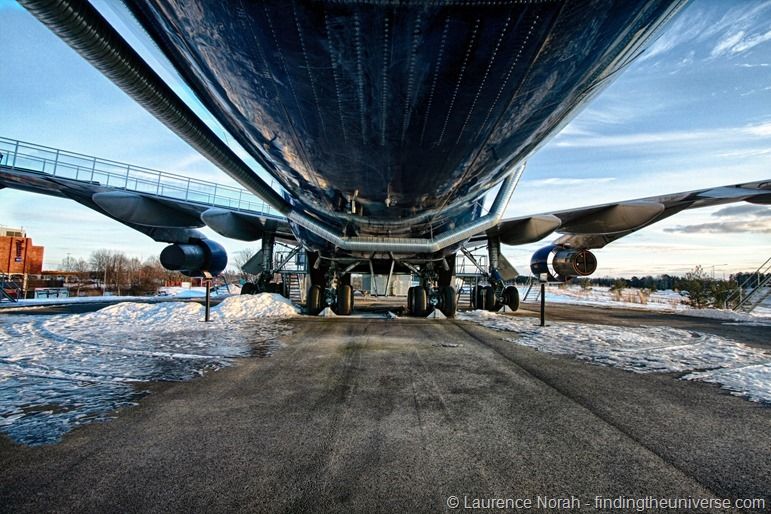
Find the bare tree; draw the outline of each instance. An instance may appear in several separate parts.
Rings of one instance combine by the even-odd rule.
[[[228,272],[228,275],[232,274],[237,279],[242,279],[248,282],[257,280],[257,276],[243,271],[242,267],[251,259],[256,255],[257,251],[251,248],[247,248],[235,253],[232,261],[232,265]]]

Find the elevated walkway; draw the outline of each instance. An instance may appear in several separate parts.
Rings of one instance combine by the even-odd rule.
[[[134,165],[100,158],[8,138],[0,137],[0,169],[23,172],[43,174],[100,186],[135,192],[158,197],[184,201],[214,207],[221,207],[239,211],[245,211],[273,216],[279,218],[284,218],[258,197],[244,189]],[[278,183],[271,179],[270,184],[275,190],[280,190]]]

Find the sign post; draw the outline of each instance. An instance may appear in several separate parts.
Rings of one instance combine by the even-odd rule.
[[[542,273],[539,278],[540,286],[540,326],[545,328],[545,287],[548,277],[546,273]]]
[[[211,288],[212,276],[209,272],[203,272],[203,280],[205,287],[205,322],[210,322],[210,292]]]

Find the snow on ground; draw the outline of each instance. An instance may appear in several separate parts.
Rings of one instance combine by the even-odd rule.
[[[279,319],[298,316],[298,309],[280,295],[264,294],[228,298],[212,309],[213,323],[203,323],[204,307],[196,303],[172,302],[151,304],[126,302],[112,305],[93,313],[77,315],[0,316],[0,429],[18,443],[36,445],[56,442],[64,433],[81,424],[108,419],[111,411],[134,404],[144,393],[137,386],[144,382],[185,380],[228,365],[232,358],[252,354],[268,356],[277,345],[277,337],[291,329]]]
[[[627,327],[560,322],[551,322],[545,327],[538,327],[535,318],[515,317],[484,311],[472,311],[458,314],[458,319],[472,321],[493,329],[516,333],[517,337],[506,340],[549,353],[567,355],[597,364],[616,367],[639,373],[670,372],[693,372],[681,378],[717,383],[734,394],[756,401],[771,403],[771,354],[718,336],[666,327]]]
[[[245,319],[264,318],[281,318],[298,316],[301,310],[288,299],[279,294],[273,293],[261,293],[263,294],[251,295],[233,296],[225,299],[217,306],[212,309],[212,319],[224,321],[236,321]]]
[[[585,289],[577,285],[569,285],[557,286],[551,285],[546,288],[546,302],[596,306],[611,308],[642,309],[663,312],[670,312],[682,315],[732,321],[743,321],[762,322],[771,316],[771,309],[764,305],[757,308],[750,314],[721,309],[696,309],[687,304],[687,298],[672,290],[658,291],[647,294],[636,288],[627,288],[619,292],[612,292],[609,287],[593,286]],[[520,296],[523,298],[528,288],[519,286]],[[536,291],[531,291],[529,300],[534,300]]]

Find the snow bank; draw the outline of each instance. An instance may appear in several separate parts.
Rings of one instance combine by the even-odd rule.
[[[205,314],[205,307],[199,303],[181,302],[147,303],[121,302],[104,308],[94,313],[66,316],[61,319],[62,326],[74,327],[84,323],[93,323],[101,325],[106,328],[112,325],[141,324],[144,329],[166,330],[176,327],[185,327],[194,322],[203,321]],[[299,309],[287,299],[278,294],[263,293],[258,295],[244,295],[228,297],[216,306],[212,307],[210,319],[215,322],[227,322],[266,318],[285,318],[299,315]]]
[[[255,295],[244,295],[228,297],[217,306],[212,309],[212,320],[233,321],[260,318],[284,318],[298,316],[301,311],[290,300],[277,293],[264,293]]]
[[[567,355],[597,364],[616,367],[639,373],[699,371],[685,376],[684,379],[714,382],[735,393],[756,401],[771,402],[771,354],[718,336],[666,327],[626,327],[559,322],[552,322],[546,327],[537,327],[535,318],[514,317],[483,311],[472,311],[458,314],[459,319],[472,321],[497,330],[517,333],[517,337],[506,340],[545,352]]]
[[[204,310],[203,306],[197,303],[191,303],[173,302],[152,304],[129,302],[123,302],[106,307],[94,313],[90,313],[82,316],[73,316],[71,322],[81,321],[85,318],[89,321],[103,321],[107,323],[139,323],[146,324],[195,321],[200,318]]]

